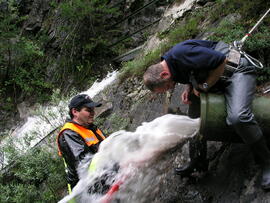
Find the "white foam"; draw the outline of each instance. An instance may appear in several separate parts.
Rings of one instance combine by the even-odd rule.
[[[153,162],[162,153],[180,143],[184,143],[189,139],[196,135],[199,129],[200,119],[192,119],[186,116],[174,115],[168,114],[155,119],[150,122],[145,122],[134,131],[136,132],[120,131],[114,133],[101,143],[99,151],[95,156],[95,159],[99,161],[96,164],[96,169],[94,173],[88,173],[88,177],[83,177],[70,195],[61,200],[60,203],[64,203],[77,196],[81,196],[85,200],[82,202],[102,202],[104,197],[89,195],[87,196],[87,189],[96,177],[100,177],[109,171],[105,171],[116,163],[119,164],[120,168],[119,172],[115,177],[115,182],[124,179],[131,174],[136,174],[140,167],[146,167],[148,162]],[[140,184],[136,186],[141,188],[146,186]]]

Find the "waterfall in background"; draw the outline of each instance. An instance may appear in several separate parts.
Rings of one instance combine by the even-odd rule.
[[[96,82],[86,91],[80,93],[83,94],[87,94],[92,98],[96,95],[106,87],[114,81],[117,77],[118,72],[117,71],[113,71],[115,72],[110,73],[100,82]]]
[[[83,165],[79,167],[80,175],[80,180],[77,185],[73,188],[71,195],[65,197],[58,203],[65,203],[75,197],[82,203],[90,202],[95,203],[109,203],[113,199],[122,200],[119,202],[147,202],[149,194],[158,188],[163,176],[160,168],[164,167],[154,163],[160,158],[163,153],[176,146],[180,148],[190,139],[196,135],[199,130],[200,123],[200,119],[192,119],[186,116],[168,114],[157,118],[150,122],[145,122],[137,128],[135,132],[130,132],[122,130],[114,133],[101,143],[98,153],[94,155],[93,160],[91,163],[90,172],[88,170],[89,163]],[[104,185],[107,186],[112,186],[117,189],[119,186],[119,191],[105,195],[92,191],[101,190]],[[93,189],[91,191],[89,195],[89,188]]]
[[[53,131],[62,125],[63,125],[68,114],[68,105],[70,98],[64,101],[61,101],[53,106],[40,107],[37,113],[37,115],[28,117],[26,123],[21,127],[17,129],[13,132],[6,138],[2,142],[0,147],[15,140],[13,143],[15,145],[19,152],[24,152],[30,148],[31,148],[38,144],[42,139],[48,135]],[[114,81],[117,77],[118,71],[113,72],[108,74],[102,81],[98,82],[97,81],[86,91],[81,93],[87,94],[92,98]],[[0,169],[5,166],[9,162],[5,159],[3,154],[0,154],[2,158],[0,160]]]

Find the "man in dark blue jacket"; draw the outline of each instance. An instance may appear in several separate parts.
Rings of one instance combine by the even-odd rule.
[[[239,61],[233,63],[227,59],[230,53],[228,45],[224,43],[202,40],[188,40],[176,45],[163,56],[160,63],[150,66],[143,75],[144,83],[148,89],[157,93],[161,93],[173,88],[176,83],[186,84],[186,88],[181,96],[183,103],[190,104],[189,115],[194,118],[199,116],[199,100],[200,92],[208,92],[217,89],[224,93],[226,100],[227,116],[226,120],[227,124],[232,126],[245,143],[249,145],[253,153],[259,158],[262,169],[262,180],[261,184],[264,189],[270,189],[270,153],[260,128],[257,123],[251,110],[251,104],[255,93],[256,81],[256,70],[254,66],[243,57],[239,57]],[[194,168],[199,167],[200,159],[196,158],[191,161],[189,165],[185,167],[176,169],[179,174],[184,174],[192,172]],[[204,145],[201,149],[206,149],[206,141],[202,140],[198,145]],[[224,68],[229,64],[232,69]],[[201,155],[207,155],[204,151]],[[226,77],[223,75],[226,70]],[[223,50],[227,50],[225,53]]]

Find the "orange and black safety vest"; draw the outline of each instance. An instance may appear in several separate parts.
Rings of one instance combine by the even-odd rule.
[[[61,135],[63,131],[69,129],[77,133],[82,137],[86,144],[86,145],[90,147],[91,146],[96,144],[100,142],[100,141],[92,130],[85,128],[84,127],[74,123],[68,122],[62,127],[62,128],[57,137],[58,151],[59,156],[62,156],[62,152],[61,152],[58,140],[59,136]],[[105,137],[100,129],[97,128],[96,132],[104,141]]]

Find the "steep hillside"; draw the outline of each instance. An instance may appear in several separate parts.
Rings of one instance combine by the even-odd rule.
[[[237,0],[218,1],[206,0],[176,0],[167,8],[159,22],[151,28],[153,35],[149,35],[139,55],[133,60],[119,65],[120,74],[117,80],[94,98],[104,103],[102,112],[97,119],[97,123],[107,134],[123,129],[132,131],[143,122],[151,120],[167,113],[186,114],[187,106],[180,102],[180,95],[183,90],[183,86],[179,84],[171,94],[154,95],[144,87],[141,77],[146,67],[155,62],[159,61],[162,54],[175,44],[184,40],[194,38],[201,39],[222,40],[229,43],[235,40],[240,40],[270,6],[270,2],[266,0],[253,1]],[[182,164],[188,159],[187,144],[182,151],[176,147],[163,154],[161,158],[154,164],[161,167],[155,175],[159,177],[151,182],[155,188],[149,191],[138,191],[138,194],[143,194],[145,198],[139,200],[135,198],[133,202],[236,202],[267,202],[270,194],[260,189],[259,176],[259,168],[254,161],[249,150],[242,143],[225,143],[208,141],[208,156],[209,162],[208,173],[192,178],[182,178],[174,174],[174,168]],[[263,63],[265,68],[258,71],[258,85],[264,85],[269,82],[270,64],[269,56],[270,50],[270,17],[268,16],[260,26],[246,42],[244,49]],[[55,181],[48,182],[44,177],[36,177],[36,183],[40,180],[47,183],[54,188]],[[15,177],[19,170],[23,165],[23,161],[15,171],[10,171],[9,177]],[[56,170],[62,170],[60,163],[49,160],[48,163],[56,166]],[[22,193],[12,193],[5,188],[4,192],[13,197]],[[16,177],[24,184],[29,184],[29,180],[20,179]],[[59,198],[64,195],[60,190],[55,196]],[[262,94],[262,88],[258,86],[258,94]],[[67,80],[69,87],[75,84]],[[35,190],[43,191],[38,185]],[[144,171],[143,175],[147,175],[148,171]],[[134,183],[141,180],[135,178]],[[57,149],[52,149],[55,154]],[[128,43],[130,47],[134,45]],[[82,85],[79,89],[83,89]],[[123,189],[123,193],[127,192]]]
[[[97,79],[103,78],[110,71],[120,68],[119,64],[113,67],[115,57],[142,44],[151,33],[151,25],[155,24],[171,1],[158,1],[142,0],[136,1],[104,0],[86,1],[82,0],[62,1],[48,1],[34,0],[8,1],[2,0],[0,4],[0,31],[0,38],[2,42],[0,46],[1,59],[0,64],[0,82],[1,86],[0,113],[1,125],[9,129],[17,124],[28,116],[27,112],[20,109],[28,108],[37,103],[45,103],[51,100],[52,92],[58,88],[63,96],[72,91],[79,91],[88,87]]]

